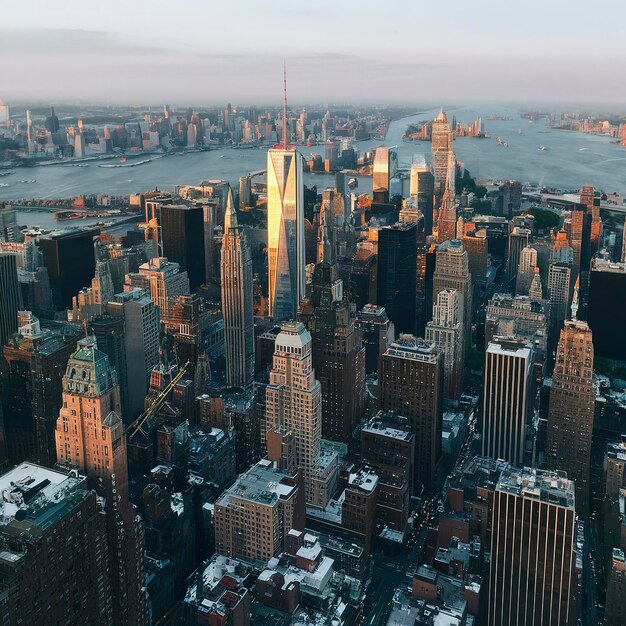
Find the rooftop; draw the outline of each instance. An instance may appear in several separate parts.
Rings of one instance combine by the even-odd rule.
[[[574,482],[566,478],[564,472],[533,469],[529,468],[517,469],[510,467],[502,471],[496,489],[499,491],[517,495],[524,498],[531,499],[574,510]]]
[[[434,363],[438,359],[439,353],[434,342],[429,342],[424,339],[408,334],[401,334],[397,340],[393,342],[384,355]]]

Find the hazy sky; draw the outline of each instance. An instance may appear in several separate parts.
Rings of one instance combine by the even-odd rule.
[[[626,4],[621,0],[456,0],[423,2],[419,0],[181,0],[166,3],[155,0],[4,0],[0,15],[0,99],[10,102],[31,99],[43,101],[213,103],[278,102],[282,95],[282,61],[287,59],[290,101],[464,102],[470,100],[600,102],[626,103]]]

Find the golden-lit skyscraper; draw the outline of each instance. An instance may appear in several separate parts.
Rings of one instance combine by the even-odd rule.
[[[245,231],[239,228],[231,190],[229,190],[226,206],[224,232],[221,251],[221,286],[222,308],[224,320],[224,336],[226,363],[226,378],[228,386],[246,387],[251,383],[254,373],[254,332],[252,278],[252,262]]]
[[[143,533],[134,508],[129,499],[125,428],[120,413],[120,391],[116,373],[106,354],[97,349],[95,337],[87,337],[79,340],[76,352],[69,359],[63,381],[62,405],[57,422],[55,435],[58,464],[76,469],[85,474],[100,496],[104,497],[115,623],[141,624],[145,622],[145,593],[143,589]]]
[[[556,359],[550,396],[547,437],[546,461],[549,467],[567,472],[568,477],[575,481],[576,493],[576,509],[580,515],[585,516],[588,508],[590,463],[595,401],[595,390],[593,384],[594,351],[591,331],[586,322],[567,320],[561,333],[556,353]]]
[[[305,294],[305,261],[304,214],[302,159],[295,148],[285,147],[268,150],[267,169],[268,252],[268,272],[269,314],[278,322],[295,319],[298,305]]]
[[[432,162],[434,173],[435,195],[441,197],[444,190],[448,173],[450,154],[453,150],[453,133],[447,117],[445,113],[441,111],[433,122],[432,127]]]

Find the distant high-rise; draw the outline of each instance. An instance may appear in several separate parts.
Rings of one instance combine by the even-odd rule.
[[[598,258],[593,260],[589,277],[588,321],[594,337],[594,347],[596,356],[613,359],[622,360],[626,358],[626,326],[624,322],[624,311],[626,311],[626,263],[613,263]]]
[[[222,310],[224,321],[224,337],[226,361],[226,380],[228,385],[234,387],[247,387],[252,381],[254,374],[254,331],[252,281],[252,261],[245,231],[239,228],[231,190],[229,192],[226,208],[224,231],[221,250],[221,284]]]
[[[5,253],[0,253],[0,346],[3,346],[11,335],[16,332],[18,325],[17,313],[21,306],[21,296],[19,286],[17,270],[17,260],[15,254]]]
[[[377,287],[377,304],[385,307],[387,314],[394,324],[397,332],[414,334],[416,326],[415,312],[416,298],[416,273],[417,229],[415,224],[406,224],[398,223],[380,229],[378,235],[378,264]]]
[[[285,147],[268,150],[267,167],[268,255],[268,273],[269,313],[277,323],[287,320],[295,319],[299,302],[305,295],[305,257],[303,184],[302,159],[296,149]]]
[[[493,495],[491,531],[488,613],[488,626],[570,626],[576,623],[576,513],[574,505],[574,483],[558,473],[538,470],[506,468],[502,472]]]
[[[365,406],[365,353],[349,301],[343,297],[341,281],[336,278],[334,267],[325,262],[316,264],[311,283],[310,297],[302,301],[298,316],[312,335],[312,353],[313,365],[322,389],[322,436],[328,439],[350,442],[354,428],[361,417]]]
[[[550,395],[547,438],[546,460],[548,467],[565,471],[576,484],[576,508],[578,513],[584,517],[588,509],[590,462],[595,401],[595,392],[593,382],[594,351],[591,331],[586,323],[578,321],[566,321],[558,343]]]
[[[517,340],[501,338],[496,338],[488,346],[485,356],[482,411],[483,429],[483,455],[507,461],[514,465],[521,466],[524,461],[526,434],[529,412],[532,406],[531,388],[532,378],[532,347],[523,340]]]
[[[528,245],[521,250],[516,279],[515,293],[518,295],[528,295],[528,294],[533,277],[535,268],[538,267],[537,250],[532,246]]]
[[[434,177],[428,165],[424,162],[418,163],[414,162],[411,166],[410,173],[410,195],[413,200],[415,205],[422,213],[424,217],[424,231],[426,235],[432,234],[433,224],[434,190]]]
[[[408,418],[416,441],[414,467],[413,493],[418,496],[422,490],[430,491],[435,485],[441,457],[441,440],[443,397],[443,357],[434,344],[410,335],[402,335],[390,346],[382,357],[379,378],[379,399],[380,409],[384,411],[390,410]]]
[[[115,370],[111,367],[107,356],[98,350],[93,336],[80,340],[76,351],[69,360],[63,382],[63,401],[56,427],[56,446],[58,463],[84,473],[95,487],[99,495],[105,498],[105,505],[114,617],[116,623],[144,623],[146,610],[143,574],[143,538],[134,508],[129,499],[125,429],[120,414],[119,387]]]
[[[463,295],[463,313],[465,332],[465,343],[466,349],[470,347],[473,298],[472,277],[469,272],[468,254],[459,240],[449,240],[437,246],[435,270],[433,277],[433,302],[435,302],[439,293],[445,289],[455,289]]]
[[[173,204],[163,204],[160,208],[160,223],[163,254],[168,260],[179,264],[181,271],[186,271],[189,279],[190,287],[193,291],[205,281],[204,209],[202,205],[192,206]]]
[[[433,313],[432,320],[427,324],[425,337],[426,341],[434,343],[444,356],[444,375],[445,389],[444,394],[447,400],[457,401],[462,393],[464,374],[464,324],[463,297],[461,293],[455,290],[443,290],[438,293],[436,303],[433,307]]]
[[[451,186],[451,177],[450,172],[446,178],[444,190],[438,215],[437,226],[437,241],[440,243],[449,240],[455,239],[457,235],[456,231],[457,227],[457,216],[454,190]]]
[[[507,276],[509,281],[513,281],[517,274],[519,267],[522,250],[529,245],[531,230],[516,226],[515,225],[509,234],[508,241]]]
[[[141,289],[133,289],[132,291],[116,294],[107,307],[108,314],[124,317],[124,329],[126,360],[126,370],[128,378],[128,415],[122,415],[124,422],[128,424],[132,418],[143,410],[148,386],[147,381],[152,370],[159,361],[160,343],[159,345],[160,320],[159,309]]]
[[[187,271],[182,271],[179,263],[170,261],[163,257],[158,257],[140,265],[138,272],[125,275],[124,288],[127,292],[137,287],[143,289],[159,308],[161,319],[167,318],[173,305],[178,297],[190,293],[190,286]]]
[[[555,346],[567,315],[570,301],[570,296],[572,288],[571,279],[571,267],[565,264],[560,263],[550,264],[548,276],[547,294],[551,307],[550,332],[552,346]]]
[[[434,188],[435,194],[440,198],[443,194],[448,173],[449,156],[453,149],[453,141],[454,137],[447,116],[442,110],[433,122],[432,127],[432,161],[434,173]]]
[[[44,264],[48,271],[53,297],[53,304],[56,312],[71,307],[73,298],[82,289],[89,286],[95,274],[95,258],[93,240],[100,233],[99,229],[88,229],[76,231],[59,231],[37,238],[37,244],[42,251]]]
[[[366,304],[357,315],[357,324],[361,333],[363,343],[366,353],[366,374],[378,373],[380,362],[380,358],[387,350],[395,338],[395,328],[393,323],[388,317],[384,307],[371,304]]]
[[[375,151],[373,167],[373,201],[379,203],[388,203],[389,199],[390,179],[395,175],[395,171],[397,160],[397,155],[394,150],[384,146],[379,146]]]

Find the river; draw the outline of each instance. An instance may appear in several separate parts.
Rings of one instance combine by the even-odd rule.
[[[626,148],[611,143],[608,137],[554,130],[545,127],[542,121],[531,123],[520,118],[517,110],[498,107],[477,111],[469,106],[447,110],[449,117],[456,115],[457,121],[465,123],[473,121],[477,113],[483,116],[490,139],[458,138],[454,142],[457,157],[475,177],[516,180],[537,183],[566,190],[577,189],[587,182],[607,192],[616,191],[626,196]],[[0,179],[8,187],[0,187],[0,199],[39,198],[62,198],[85,194],[125,195],[159,188],[167,191],[177,185],[193,184],[208,179],[225,179],[236,185],[240,176],[266,168],[266,149],[235,150],[227,148],[181,155],[172,155],[130,168],[101,168],[94,162],[85,167],[66,167],[52,166],[17,169],[15,174]],[[430,110],[417,115],[393,121],[389,126],[385,144],[397,146],[400,167],[409,167],[414,154],[430,154],[430,142],[403,142],[401,137],[409,123],[434,118],[439,110]],[[304,181],[321,189],[333,184],[333,176],[307,174]],[[362,152],[381,144],[377,140],[356,143]],[[493,113],[514,118],[506,121],[489,121],[484,118]],[[361,178],[358,191],[371,191],[371,180]],[[301,149],[306,154],[316,150],[323,154],[324,146]],[[507,148],[497,145],[497,135],[509,144]],[[25,179],[37,181],[33,183],[20,182]],[[538,146],[545,146],[546,150],[539,151]]]

